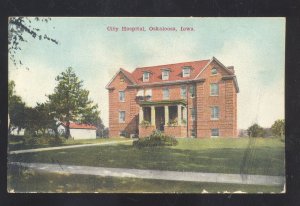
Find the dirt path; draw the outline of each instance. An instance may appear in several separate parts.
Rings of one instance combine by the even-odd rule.
[[[213,173],[189,172],[169,171],[149,170],[118,168],[94,167],[86,166],[64,165],[54,164],[34,163],[12,162],[8,164],[10,164],[30,168],[34,170],[47,172],[58,173],[74,174],[89,175],[117,177],[137,178],[148,179],[156,179],[167,180],[180,181],[203,182],[221,183],[240,184],[267,185],[285,185],[285,177],[281,176],[274,176],[235,174]]]

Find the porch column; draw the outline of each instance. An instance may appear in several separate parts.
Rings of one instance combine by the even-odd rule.
[[[182,114],[181,109],[181,105],[177,105],[177,111],[178,117],[177,118],[178,126],[181,126],[181,119],[182,115],[180,114]]]
[[[164,110],[165,122],[165,126],[167,126],[169,122],[169,106],[164,106]]]
[[[187,124],[187,108],[185,107],[183,107],[183,118],[186,122]]]
[[[151,106],[151,125],[154,126],[155,126],[155,107],[153,106]]]
[[[144,116],[143,107],[140,107],[139,112],[139,123],[142,123],[143,119],[144,121]]]

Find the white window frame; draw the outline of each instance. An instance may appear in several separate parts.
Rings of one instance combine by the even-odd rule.
[[[219,120],[220,116],[220,110],[219,106],[212,106],[211,109],[211,120]]]
[[[123,90],[124,91],[119,91],[119,101],[121,102],[125,102],[125,96],[126,98],[125,93],[125,91]],[[120,98],[122,97],[121,94],[125,95],[123,96],[123,100]]]
[[[162,70],[162,80],[169,80],[170,71],[168,70]]]
[[[125,123],[126,115],[126,111],[119,111],[119,123]],[[121,119],[122,115],[120,114],[124,113],[124,119]]]
[[[211,131],[211,137],[215,137],[216,138],[220,136],[220,132],[219,128],[212,128]],[[218,135],[213,135],[213,130],[217,130]]]
[[[163,100],[169,100],[170,98],[170,93],[169,88],[166,87],[162,89],[163,96]],[[165,96],[165,92],[163,91],[168,91],[167,94],[169,95]]]
[[[190,77],[191,69],[192,68],[184,67],[182,70],[182,77]],[[187,73],[184,71],[189,71]]]
[[[187,90],[187,86],[185,85],[180,87],[180,92],[181,98],[185,99],[186,98]],[[185,91],[185,94],[183,94],[183,91]]]
[[[149,82],[150,78],[150,73],[148,72],[144,72],[143,75],[143,82]],[[147,74],[147,79],[146,77]]]
[[[216,67],[213,67],[211,70],[211,75],[217,75],[218,73],[218,71]],[[216,71],[214,74],[213,71]]]
[[[219,96],[219,84],[217,83],[211,83],[210,86],[210,96]],[[216,86],[216,92],[213,87],[215,84]]]

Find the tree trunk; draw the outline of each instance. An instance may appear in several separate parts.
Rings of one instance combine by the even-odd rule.
[[[66,130],[65,137],[66,139],[70,138],[70,123],[68,120],[66,123]]]

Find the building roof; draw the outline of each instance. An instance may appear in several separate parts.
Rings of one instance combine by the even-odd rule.
[[[127,71],[122,68],[120,68],[120,71],[123,72],[123,73],[133,84],[137,84],[136,83],[130,72]]]
[[[131,74],[133,78],[138,85],[148,84],[150,83],[169,82],[181,80],[187,80],[194,79],[202,70],[208,64],[210,60],[202,60],[198,61],[187,62],[172,64],[160,65],[156,66],[144,67],[136,68]],[[182,69],[185,67],[189,67],[191,68],[191,72],[189,77],[182,77]],[[163,69],[167,69],[170,71],[168,80],[162,80],[162,71]],[[150,72],[150,78],[148,82],[143,82],[143,73],[145,72]]]
[[[129,80],[132,84],[131,86],[135,87],[151,85],[157,84],[161,85],[162,84],[173,84],[181,82],[199,81],[204,79],[199,79],[202,73],[209,64],[213,61],[217,62],[234,80],[235,87],[237,92],[239,92],[238,84],[233,70],[226,67],[213,56],[211,60],[203,60],[186,62],[171,64],[160,65],[156,66],[142,67],[137,68],[131,73],[121,68],[109,82],[106,87],[108,89],[113,89],[113,87],[110,87],[111,82],[114,80],[118,73],[123,73]],[[184,66],[191,68],[190,72],[190,76],[184,78],[182,74]],[[166,70],[170,71],[168,80],[162,80],[162,70]],[[149,72],[150,76],[149,81],[143,83],[143,76],[144,72]]]
[[[92,129],[96,130],[96,127],[92,125],[86,124],[82,124],[70,122],[69,128],[72,129]],[[66,126],[66,123],[62,123],[63,126]]]

